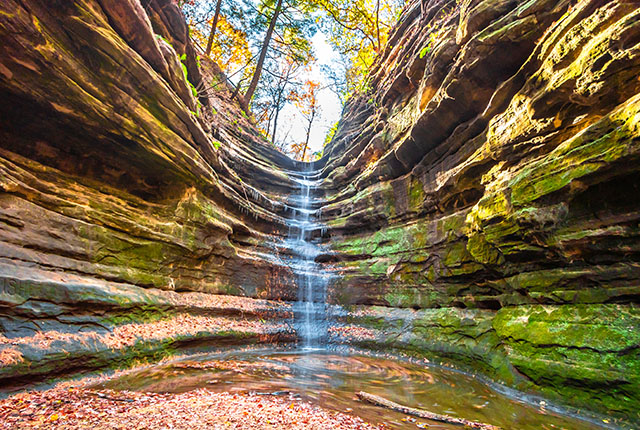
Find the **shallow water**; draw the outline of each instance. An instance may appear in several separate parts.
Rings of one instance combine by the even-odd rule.
[[[357,415],[372,423],[384,423],[393,429],[427,428],[461,430],[460,426],[419,419],[408,421],[406,415],[363,403],[355,399],[355,392],[362,391],[382,396],[400,404],[500,426],[504,429],[532,430],[547,429],[585,430],[603,428],[574,417],[562,416],[526,402],[500,393],[472,376],[440,367],[426,367],[401,361],[358,355],[342,355],[329,351],[270,350],[234,351],[200,355],[146,368],[103,383],[99,388],[167,393],[179,393],[201,388],[217,391],[282,395],[293,399],[300,398],[330,409]]]

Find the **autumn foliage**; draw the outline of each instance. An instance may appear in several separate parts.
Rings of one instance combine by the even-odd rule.
[[[165,394],[92,390],[77,383],[69,386],[64,384],[49,391],[22,393],[0,401],[0,429],[90,429],[94,430],[119,429],[142,429],[149,430],[172,429],[197,430],[202,429],[241,429],[245,430],[282,429],[327,429],[360,430],[382,428],[367,423],[357,417],[320,408],[297,398],[268,397],[249,394],[216,393],[203,389],[196,390],[181,394]]]
[[[381,53],[404,2],[400,0],[239,0],[232,2],[225,0],[180,0],[181,5],[189,22],[191,37],[222,69],[236,90],[234,94],[247,113],[254,116],[264,135],[279,149],[288,153],[294,158],[308,161],[317,155],[308,150],[310,129],[321,114],[317,103],[319,91],[330,90],[337,94],[342,102],[357,91],[367,91],[366,77],[377,55]],[[325,69],[325,80],[329,85],[319,83],[310,77],[312,66],[316,62],[311,41],[316,32],[322,31],[341,59],[334,66]],[[305,124],[306,137],[305,141],[291,141],[286,130],[281,127],[281,113],[286,106],[295,107]]]

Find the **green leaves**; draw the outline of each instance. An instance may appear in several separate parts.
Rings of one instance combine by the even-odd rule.
[[[399,13],[404,5],[404,1],[394,0],[314,0],[318,8],[324,12],[323,27],[329,35],[329,41],[342,55],[347,62],[344,79],[343,98],[357,91],[362,91],[362,87],[366,77],[378,54],[382,52],[387,42],[390,31],[395,23]]]

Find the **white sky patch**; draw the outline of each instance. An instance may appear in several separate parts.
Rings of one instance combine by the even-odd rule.
[[[318,100],[319,112],[313,124],[310,136],[310,152],[314,153],[322,150],[326,133],[340,118],[342,111],[342,106],[339,99],[330,86],[330,82],[322,72],[321,67],[338,63],[339,57],[337,53],[327,41],[326,34],[319,32],[311,39],[317,60],[309,74],[300,77],[305,80],[309,79],[319,82],[322,89],[318,94]],[[301,116],[296,107],[288,103],[281,112],[281,121],[278,127],[279,131],[276,140],[281,141],[286,137],[286,143],[304,143],[306,136],[306,120]]]

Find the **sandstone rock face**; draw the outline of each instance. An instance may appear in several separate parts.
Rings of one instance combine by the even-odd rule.
[[[350,100],[335,137],[315,167],[321,170],[322,230],[315,235],[331,251],[317,260],[342,276],[331,286],[330,297],[336,307],[334,341],[427,357],[481,373],[501,383],[576,406],[639,421],[640,398],[640,86],[640,7],[635,1],[422,0],[408,3],[386,51],[376,63],[365,93]],[[142,356],[160,357],[182,345],[202,340],[231,342],[291,340],[291,302],[297,298],[295,279],[287,263],[288,197],[299,192],[288,173],[301,167],[271,148],[241,112],[217,66],[198,57],[179,8],[170,0],[82,0],[66,2],[4,0],[0,5],[0,345],[0,379],[6,381],[125,363]]]
[[[217,318],[220,299],[204,298],[216,303],[206,305],[187,298],[190,292],[237,295],[257,299],[295,299],[297,289],[279,247],[286,233],[284,200],[294,187],[284,169],[294,169],[292,162],[269,146],[231,100],[229,90],[213,65],[203,64],[201,71],[180,10],[170,0],[117,2],[92,0],[74,2],[8,1],[0,4],[0,91],[3,100],[0,113],[0,321],[3,361],[19,367],[2,368],[0,378],[46,373],[65,361],[104,363],[109,362],[101,351],[110,350],[104,342],[85,348],[72,336],[92,332],[93,339],[108,328],[163,318],[174,318],[176,312]],[[242,306],[256,310],[238,309],[226,316],[257,321],[264,318],[289,319],[287,304],[266,304],[248,299]],[[288,328],[240,327],[224,323],[241,336],[278,332],[288,333]],[[154,350],[172,345],[160,336],[152,347],[120,344],[133,355],[141,349]],[[202,328],[182,335],[182,341],[211,335],[211,327],[202,323]],[[60,341],[51,360],[48,341],[40,350],[36,346],[42,334]],[[195,92],[195,88],[217,90]]]
[[[386,50],[369,81],[367,93],[350,101],[333,142],[325,150],[324,168],[326,204],[322,212],[333,260],[344,275],[333,287],[334,302],[356,306],[347,322],[381,332],[365,343],[455,362],[515,386],[566,400],[577,406],[640,419],[640,351],[639,347],[640,247],[640,9],[637,1],[435,1],[408,4]]]

